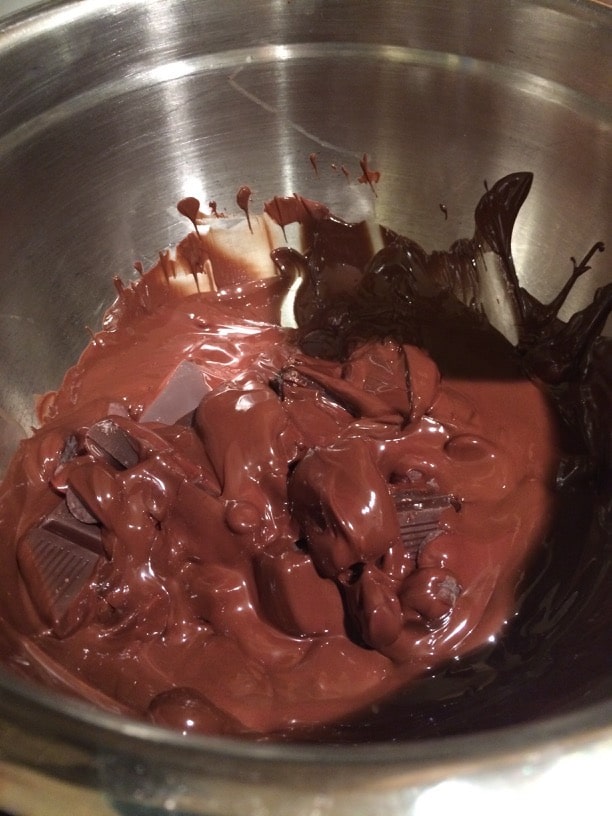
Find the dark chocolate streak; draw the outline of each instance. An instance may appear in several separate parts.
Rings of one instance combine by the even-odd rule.
[[[510,251],[513,224],[533,182],[530,173],[515,173],[494,184],[476,206],[474,236],[430,255],[410,239],[381,228],[382,248],[374,252],[369,228],[337,219],[322,204],[296,196],[268,201],[264,218],[249,213],[250,188],[242,187],[236,201],[250,221],[239,242],[263,240],[274,265],[263,271],[223,241],[230,233],[208,231],[196,198],[178,204],[196,230],[131,287],[116,281],[119,296],[100,332],[54,394],[40,403],[41,429],[21,446],[0,489],[0,598],[8,667],[57,688],[173,728],[265,738],[344,741],[431,736],[505,724],[610,693],[610,660],[606,639],[612,611],[609,591],[611,344],[598,336],[612,307],[612,283],[565,325],[556,316],[563,299],[604,246],[594,244],[554,302],[544,307],[520,287]],[[279,327],[281,302],[298,277],[294,330]],[[294,222],[302,225],[303,251],[280,245],[270,237]],[[377,182],[364,157],[364,182]],[[581,624],[588,619],[590,647],[585,647]],[[550,694],[562,676],[564,692]]]

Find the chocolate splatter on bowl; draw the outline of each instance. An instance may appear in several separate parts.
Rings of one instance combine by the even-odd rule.
[[[367,19],[349,3],[306,2],[282,6],[251,3],[247,19],[238,3],[60,4],[2,27],[0,57],[4,104],[0,118],[0,162],[3,275],[2,316],[2,409],[8,433],[32,423],[32,394],[55,388],[109,304],[108,280],[140,257],[147,265],[184,231],[173,204],[187,195],[215,201],[219,212],[233,208],[236,189],[249,182],[252,208],[274,195],[297,192],[326,202],[349,218],[371,213],[389,228],[411,235],[430,250],[472,233],[470,206],[483,189],[474,179],[492,181],[521,167],[533,171],[539,184],[517,224],[512,252],[522,282],[540,301],[549,302],[571,270],[571,255],[580,259],[597,240],[610,245],[610,11],[598,3],[481,3],[476,16],[466,3],[384,3]],[[118,719],[4,677],[2,700],[7,735],[1,750],[10,772],[19,764],[33,779],[54,785],[55,802],[79,779],[95,807],[129,812],[129,802],[194,812],[357,812],[401,813],[442,801],[482,801],[490,784],[520,802],[563,777],[554,790],[562,804],[572,773],[555,774],[560,743],[566,768],[581,767],[582,785],[597,781],[610,742],[609,585],[609,532],[603,511],[594,517],[590,492],[568,505],[560,524],[569,535],[561,557],[564,590],[540,592],[532,615],[541,617],[540,632],[521,628],[483,660],[461,669],[478,677],[469,696],[453,699],[451,676],[411,701],[412,724],[421,723],[420,739],[385,741],[370,746],[278,746],[180,738],[166,730]],[[610,276],[605,254],[566,303],[563,319],[585,305]],[[364,152],[381,175],[375,191],[358,182]],[[431,716],[430,695],[447,700],[443,723]],[[384,717],[396,721],[406,701],[395,701]],[[516,670],[496,671],[513,654],[521,655]],[[50,799],[30,783],[19,795]],[[317,152],[317,175],[309,159]]]

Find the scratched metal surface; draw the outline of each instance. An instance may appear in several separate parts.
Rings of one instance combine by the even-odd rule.
[[[514,254],[523,281],[540,298],[552,295],[571,267],[569,256],[581,256],[596,239],[612,245],[612,114],[610,94],[612,13],[602,3],[477,0],[382,0],[372,5],[352,0],[226,0],[221,3],[204,0],[85,0],[51,5],[30,20],[0,25],[0,448],[6,453],[32,418],[32,393],[54,387],[87,340],[86,325],[95,326],[112,297],[111,276],[130,277],[132,260],[154,261],[157,250],[179,239],[186,228],[173,206],[183,195],[195,195],[232,211],[236,187],[249,182],[255,207],[272,194],[297,192],[326,200],[344,213],[361,209],[432,248],[471,233],[473,207],[488,180],[519,169],[535,171],[534,190],[517,226]],[[450,809],[474,813],[536,811],[542,802],[559,814],[572,813],[583,803],[582,791],[604,785],[612,749],[612,714],[606,706],[496,734],[364,749],[292,749],[211,741],[180,744],[179,738],[32,694],[3,681],[0,708],[20,723],[1,724],[0,808],[25,813],[76,812],[74,784],[89,792],[88,812],[320,816],[325,814],[426,816]],[[587,302],[596,286],[610,279],[610,263],[598,265],[569,301],[566,314]],[[382,174],[376,197],[356,181],[363,152]],[[603,789],[589,807],[606,806]],[[318,176],[308,159],[312,151],[318,153]],[[331,164],[348,168],[350,184]],[[14,9],[4,0],[0,14]]]
[[[581,3],[480,2],[474,15],[470,3],[454,2],[383,3],[378,14],[364,16],[364,5],[348,1],[252,2],[247,16],[241,2],[107,2],[88,0],[63,6],[1,35],[0,185],[3,192],[1,252],[12,283],[1,294],[0,343],[4,351],[0,371],[6,385],[0,407],[26,427],[31,420],[31,393],[54,387],[86,341],[85,325],[96,326],[111,296],[109,281],[114,274],[129,276],[133,259],[153,260],[158,249],[176,240],[185,229],[172,204],[184,195],[196,195],[232,210],[236,187],[248,182],[254,191],[254,207],[273,194],[298,192],[327,200],[343,211],[363,192],[355,182],[364,151],[383,175],[371,210],[384,224],[405,231],[431,249],[473,232],[472,209],[487,181],[521,168],[535,171],[535,185],[517,226],[514,253],[521,275],[537,297],[550,297],[569,268],[569,257],[583,253],[596,239],[612,244],[609,65],[610,58],[609,15],[602,7]],[[582,304],[607,273],[602,263],[569,301],[566,313]],[[354,184],[330,168],[332,163],[347,166]],[[318,152],[320,172],[315,178],[307,155]]]

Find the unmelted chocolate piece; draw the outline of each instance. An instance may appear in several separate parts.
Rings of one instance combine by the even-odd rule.
[[[407,549],[416,555],[425,544],[437,536],[441,532],[440,521],[443,511],[452,506],[458,512],[461,504],[451,495],[425,494],[421,491],[406,489],[395,490],[393,497],[398,517],[402,542]]]
[[[65,495],[66,506],[71,515],[79,522],[88,525],[96,524],[98,520],[88,509],[81,499],[70,486],[68,486]]]
[[[184,359],[164,381],[159,392],[153,401],[146,407],[139,420],[141,422],[157,422],[169,425],[178,423],[185,424],[191,424],[184,418],[191,418],[202,398],[211,390],[204,379],[201,368],[195,363]]]
[[[139,461],[138,453],[134,448],[127,433],[110,418],[104,418],[90,427],[85,436],[85,446],[89,453],[118,469],[126,469],[136,466]]]
[[[19,542],[17,548],[17,559],[19,570],[27,588],[31,600],[41,617],[50,627],[57,637],[64,638],[76,629],[86,613],[84,606],[78,603],[79,598],[93,575],[99,556],[89,548],[41,527],[30,530]]]
[[[76,545],[87,549],[97,555],[101,555],[103,551],[101,539],[101,530],[95,518],[84,508],[86,513],[94,521],[84,521],[73,512],[68,501],[68,495],[72,495],[81,504],[69,487],[67,494],[67,501],[62,503],[42,521],[41,528],[70,541]]]

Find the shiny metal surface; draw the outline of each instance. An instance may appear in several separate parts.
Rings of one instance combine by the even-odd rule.
[[[112,297],[111,276],[130,277],[132,260],[154,261],[157,252],[186,231],[173,203],[186,194],[217,201],[220,209],[234,209],[235,189],[246,182],[254,189],[254,206],[273,194],[302,193],[336,205],[344,212],[365,203],[379,220],[432,248],[473,232],[472,211],[484,184],[516,169],[535,171],[534,188],[517,226],[514,254],[522,281],[538,298],[552,295],[571,268],[570,256],[582,256],[596,239],[612,245],[612,10],[599,2],[538,0],[380,0],[375,5],[351,0],[225,0],[221,4],[205,0],[86,0],[51,4],[0,23],[0,449],[8,455],[20,428],[32,423],[32,395],[56,386],[87,340],[86,326],[96,326]],[[612,758],[612,704],[585,705],[570,714],[495,732],[424,742],[336,749],[227,743],[221,740],[186,739],[143,725],[119,720],[22,687],[3,677],[0,686],[0,807],[14,813],[189,814],[322,816],[326,814],[428,816],[452,807],[458,813],[513,812],[539,812],[542,797],[557,814],[572,813],[585,800],[574,791],[599,785]],[[563,316],[584,304],[611,272],[608,258],[580,283]],[[363,152],[382,174],[376,199],[356,181]],[[315,175],[308,155],[317,152],[319,173]],[[349,169],[351,185],[331,164]]]

